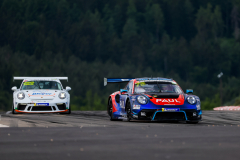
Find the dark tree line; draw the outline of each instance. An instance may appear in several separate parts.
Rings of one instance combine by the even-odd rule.
[[[117,84],[103,88],[103,77],[144,77],[149,76],[174,78],[184,89],[193,88],[195,93],[201,97],[203,109],[209,109],[220,105],[219,86],[219,80],[216,75],[223,71],[223,104],[238,104],[240,81],[240,45],[239,41],[240,35],[240,0],[117,0],[33,0],[0,0],[0,103],[0,109],[5,110],[11,108],[12,98],[12,92],[10,88],[14,85],[19,85],[19,82],[12,82],[12,76],[69,76],[69,84],[72,88],[71,93],[72,97],[71,102],[74,109],[104,109],[107,95],[118,89]]]

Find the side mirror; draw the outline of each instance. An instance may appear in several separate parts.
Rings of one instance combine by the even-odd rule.
[[[67,86],[66,89],[66,91],[70,91],[71,89],[71,87]]]
[[[16,91],[17,89],[17,87],[15,86],[11,88],[12,91]]]
[[[187,88],[186,93],[193,93],[193,89],[188,89]]]
[[[128,91],[129,90],[121,89],[120,90],[121,95],[122,94],[126,94]]]

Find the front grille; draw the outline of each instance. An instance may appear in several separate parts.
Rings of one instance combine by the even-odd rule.
[[[182,112],[157,112],[155,116],[154,120],[185,120],[185,114]]]
[[[26,106],[27,105],[18,105],[18,110],[25,110]]]
[[[138,115],[139,119],[152,119],[153,115],[154,114],[156,110],[154,109],[144,109],[140,111]],[[141,116],[141,112],[145,112],[146,114],[146,116]]]
[[[65,103],[61,105],[57,105],[59,110],[66,110],[66,106]]]
[[[52,111],[52,110],[51,106],[33,106],[31,111]]]

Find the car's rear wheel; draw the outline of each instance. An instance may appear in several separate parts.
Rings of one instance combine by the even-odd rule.
[[[127,121],[130,122],[132,118],[131,117],[131,105],[129,100],[127,100],[126,108],[127,114]]]
[[[118,119],[114,119],[112,118],[113,114],[112,100],[111,97],[108,102],[108,107],[107,108],[108,114],[110,117],[110,121],[121,121]]]
[[[110,97],[108,104],[108,114],[110,117],[110,121],[114,121],[113,117],[112,119],[112,113],[113,115],[112,111],[113,107],[112,109],[112,99]]]

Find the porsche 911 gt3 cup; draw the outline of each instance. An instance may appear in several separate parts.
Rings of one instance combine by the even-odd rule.
[[[23,81],[19,89],[18,90],[16,86],[12,87],[13,92],[14,90],[13,97],[13,101],[12,112],[13,114],[22,112],[23,113],[53,113],[57,112],[69,114],[71,113],[70,102],[70,94],[67,92],[71,90],[70,86],[65,88],[67,89],[63,89],[63,87],[60,81],[61,80],[68,80],[68,78],[66,77],[15,77],[12,79],[17,80],[23,80]]]
[[[159,78],[142,78],[128,79],[124,78],[118,79],[108,78],[104,78],[104,87],[109,83],[113,83],[128,82],[125,88],[115,92],[110,95],[108,99],[108,103],[107,110],[111,120],[119,120],[126,119],[129,121],[134,119],[137,120],[165,121],[185,121],[188,123],[197,123],[202,120],[202,116],[201,105],[199,97],[191,94],[194,90],[188,89],[185,94],[180,87],[175,81],[171,79],[163,78],[157,77]]]

